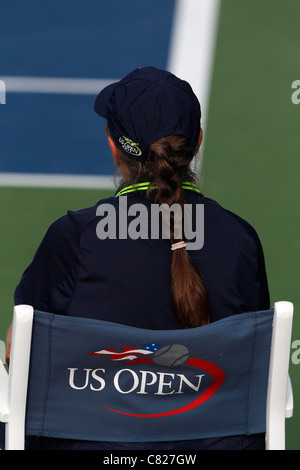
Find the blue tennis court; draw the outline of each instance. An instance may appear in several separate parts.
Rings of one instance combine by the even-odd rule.
[[[70,79],[118,79],[138,66],[149,65],[166,68],[174,8],[174,0],[129,1],[115,0],[108,2],[89,0],[84,1],[70,0],[45,2],[17,0],[6,4],[2,18],[0,49],[1,63],[0,75],[7,85],[6,105],[0,107],[0,128],[1,150],[0,172],[97,175],[110,175],[113,171],[106,144],[106,140],[102,133],[104,123],[93,113],[93,103],[96,93],[85,88],[73,93],[61,91],[58,87],[56,92],[21,92],[27,76],[34,79],[47,77],[49,83],[51,78]],[[10,91],[10,80],[19,78],[19,90]]]

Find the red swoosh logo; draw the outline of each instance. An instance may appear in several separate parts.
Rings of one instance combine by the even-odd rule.
[[[202,404],[209,399],[210,399],[223,383],[225,379],[225,374],[221,368],[210,362],[191,357],[186,364],[203,370],[207,372],[211,375],[212,379],[211,385],[197,398],[189,404],[177,409],[165,412],[152,414],[136,414],[124,412],[103,406],[105,408],[111,411],[125,415],[130,416],[148,418],[153,418],[162,417],[179,414],[195,408]]]

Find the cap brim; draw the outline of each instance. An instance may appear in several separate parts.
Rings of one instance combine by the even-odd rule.
[[[118,84],[118,82],[116,82],[109,85],[102,90],[100,91],[95,100],[94,105],[94,109],[97,114],[104,118],[108,117],[107,116],[107,106],[110,99],[115,89]]]

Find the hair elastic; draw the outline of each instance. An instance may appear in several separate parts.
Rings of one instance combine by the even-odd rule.
[[[186,242],[182,241],[175,243],[171,245],[171,250],[174,251],[178,249],[185,248],[186,246]]]

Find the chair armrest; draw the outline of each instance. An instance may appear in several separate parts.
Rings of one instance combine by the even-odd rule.
[[[7,422],[8,420],[9,413],[8,398],[8,374],[6,370],[4,365],[0,358],[0,422]]]
[[[294,407],[293,398],[293,394],[291,380],[289,375],[288,377],[287,388],[286,407],[286,412],[285,414],[286,418],[289,418],[293,416],[293,405]]]

